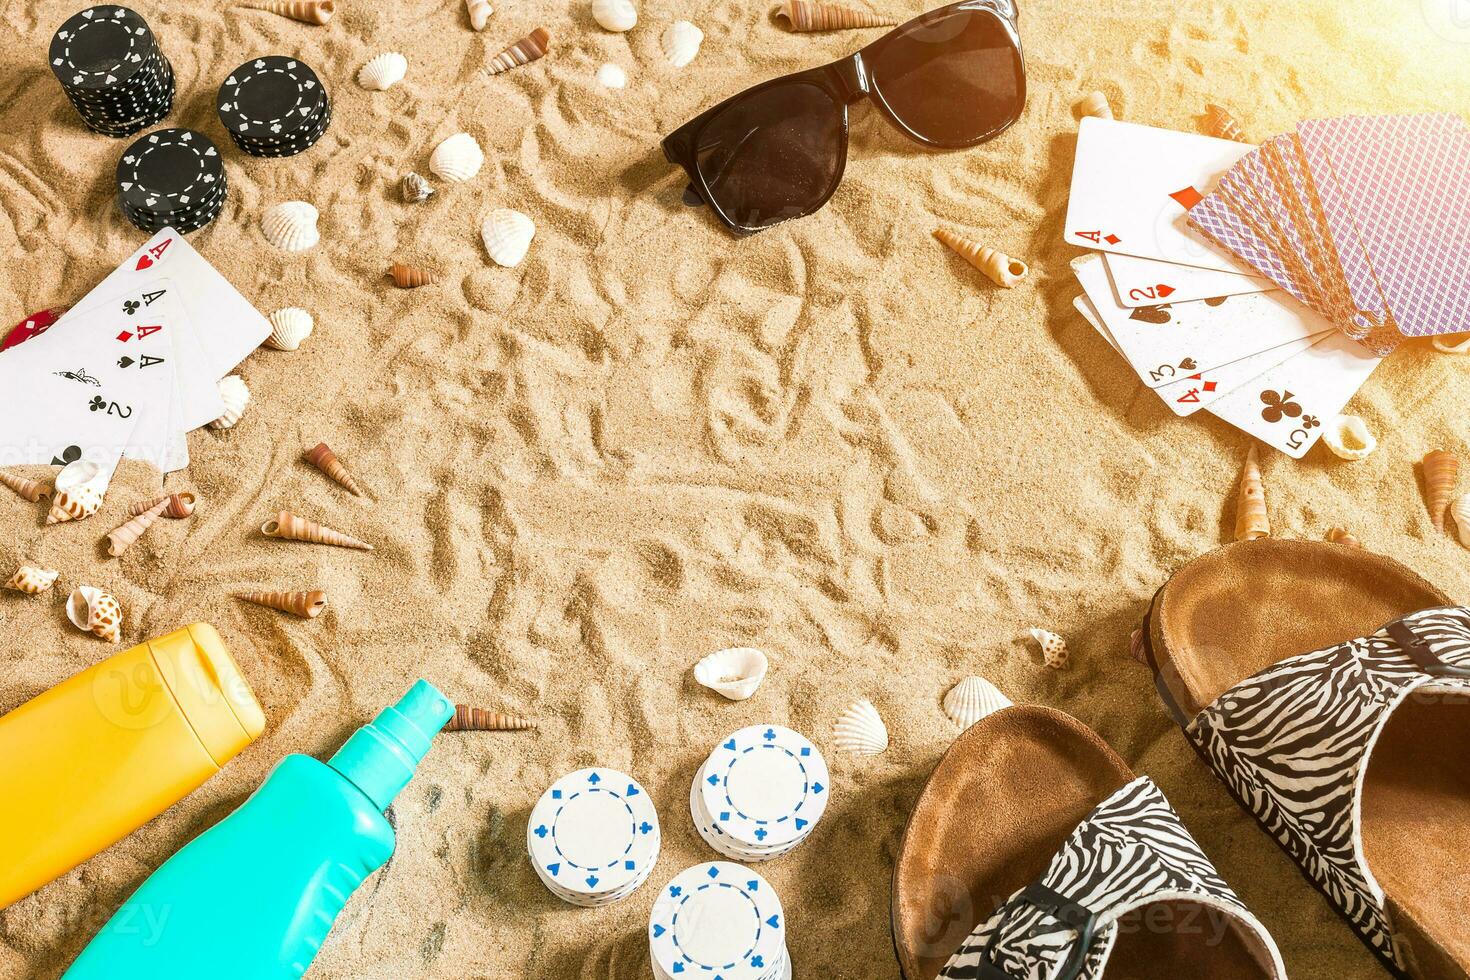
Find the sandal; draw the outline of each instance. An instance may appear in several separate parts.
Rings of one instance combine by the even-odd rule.
[[[1466,980],[1470,975],[1470,666],[1470,609],[1454,608],[1443,593],[1394,560],[1340,544],[1262,539],[1229,545],[1194,560],[1172,576],[1152,601],[1140,633],[1141,651],[1165,704],[1207,765],[1349,923],[1395,977],[1405,980]]]
[[[1101,980],[1106,977],[1133,980],[1285,980],[1285,971],[1272,938],[1221,879],[1153,782],[1134,775],[1124,761],[1091,730],[1065,713],[1038,706],[1009,707],[979,721],[959,737],[930,776],[905,831],[894,871],[892,935],[904,980]]]

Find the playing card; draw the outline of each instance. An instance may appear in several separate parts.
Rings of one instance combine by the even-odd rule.
[[[1177,303],[1264,291],[1275,288],[1274,284],[1265,278],[1113,253],[1104,253],[1103,257],[1119,304],[1131,308],[1156,305],[1161,302]]]
[[[1242,143],[1087,116],[1081,121],[1065,228],[1065,241],[1082,247],[1222,271],[1250,274],[1252,270],[1189,227],[1186,214],[1216,179],[1253,148]]]

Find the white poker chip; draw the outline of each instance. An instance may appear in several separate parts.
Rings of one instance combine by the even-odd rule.
[[[805,836],[781,847],[764,849],[744,846],[724,833],[705,808],[700,791],[704,769],[691,782],[690,801],[691,817],[700,836],[715,851],[733,860],[749,863],[758,863],[772,860],[789,852],[804,840]]]
[[[694,977],[728,980],[775,980],[786,975],[787,963],[784,912],[779,898],[766,880],[752,870],[725,861],[701,864],[682,872],[660,891],[652,910],[649,923],[650,952],[655,971],[673,980]]]
[[[532,811],[527,826],[527,850],[538,873],[553,893],[579,904],[624,898],[645,881],[657,861],[661,840],[657,814],[651,799],[636,780],[616,770],[589,767],[560,778],[544,793]]]
[[[720,830],[738,844],[761,851],[776,850],[804,839],[822,816],[829,797],[830,775],[820,751],[805,737],[783,726],[763,725],[741,729],[725,739],[714,749],[700,774],[700,795],[706,811]]]

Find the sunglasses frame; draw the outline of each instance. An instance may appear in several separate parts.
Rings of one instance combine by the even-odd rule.
[[[665,159],[684,170],[690,178],[689,188],[728,228],[740,236],[757,233],[781,222],[749,228],[734,221],[716,202],[698,166],[699,135],[710,122],[730,106],[770,88],[800,84],[812,85],[827,94],[841,112],[841,139],[836,169],[831,184],[813,207],[780,220],[808,216],[826,205],[844,178],[848,149],[850,106],[868,98],[896,129],[913,141],[933,149],[959,149],[974,146],[994,138],[1017,121],[1024,110],[1027,95],[1024,53],[1017,25],[1018,13],[1013,0],[961,0],[929,11],[901,25],[857,51],[829,64],[774,78],[744,90],[706,110],[668,135],[662,142]],[[941,141],[922,136],[903,122],[874,83],[868,62],[876,62],[883,49],[897,38],[961,12],[979,12],[993,15],[1011,41],[1018,59],[1018,96],[1012,112],[1002,123],[976,137],[961,141]]]

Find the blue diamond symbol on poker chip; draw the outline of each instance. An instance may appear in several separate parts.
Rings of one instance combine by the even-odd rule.
[[[655,924],[653,928],[653,933],[656,938],[661,937],[666,931],[663,926]]]
[[[722,811],[719,818],[722,823],[730,820],[731,815],[729,811]]]
[[[558,789],[554,789],[551,794],[552,798],[559,801],[562,797],[562,792]]]
[[[634,870],[635,866],[635,862],[631,860],[625,860],[625,870]]]
[[[771,741],[775,739],[776,735],[773,729],[767,729],[763,736],[767,741]]]
[[[536,828],[534,832],[538,838],[544,839],[548,833],[548,829],[545,825],[541,825]]]
[[[595,771],[588,778],[588,782],[595,785],[601,782],[601,779]]]
[[[806,757],[810,755],[811,750],[807,747],[803,747],[800,751],[800,756]]]
[[[707,874],[711,879],[719,877],[719,868],[712,866],[708,869]]]

